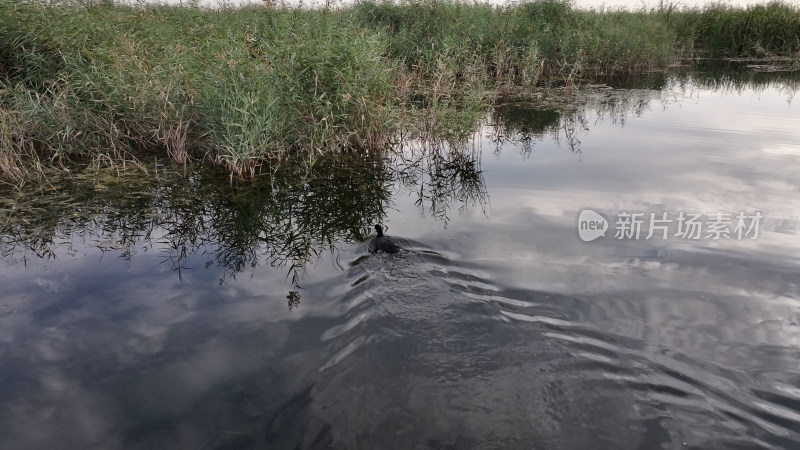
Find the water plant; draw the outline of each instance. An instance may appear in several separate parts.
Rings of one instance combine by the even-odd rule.
[[[263,167],[294,159],[311,167],[326,154],[383,152],[402,133],[462,142],[495,98],[512,94],[529,95],[549,87],[574,85],[612,75],[660,71],[680,59],[700,55],[785,57],[797,59],[800,49],[800,8],[783,3],[737,8],[714,5],[690,10],[665,3],[649,10],[579,10],[560,0],[540,0],[503,6],[447,0],[363,1],[347,7],[310,9],[275,6],[212,9],[159,5],[143,6],[117,5],[113,1],[65,0],[46,3],[20,0],[0,3],[0,180],[12,184],[24,179],[41,178],[45,166],[58,166],[67,160],[90,159],[112,165],[134,163],[146,171],[152,155],[166,155],[183,165],[192,160],[210,161],[227,169],[232,177],[255,176]]]

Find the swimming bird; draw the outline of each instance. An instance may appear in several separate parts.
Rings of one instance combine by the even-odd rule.
[[[372,241],[371,248],[374,252],[395,253],[399,251],[400,247],[396,244],[388,237],[384,236],[383,231],[383,226],[376,224],[374,227],[377,233],[377,237]]]

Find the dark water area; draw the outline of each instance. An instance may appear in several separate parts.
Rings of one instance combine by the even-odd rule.
[[[202,167],[187,172],[168,163],[151,169],[155,176],[88,170],[37,194],[4,193],[0,214],[0,448],[197,449],[268,448],[496,449],[707,449],[800,448],[800,121],[797,74],[705,71],[646,77],[597,87],[560,110],[510,100],[493,109],[468,143],[452,143],[410,138],[389,155],[322,158],[310,169],[283,167],[252,182],[236,182]],[[397,254],[369,253],[374,223],[383,223],[403,250]]]

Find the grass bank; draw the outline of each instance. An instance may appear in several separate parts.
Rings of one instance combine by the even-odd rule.
[[[713,6],[703,9],[679,9],[668,5],[641,11],[579,11],[560,1],[545,0],[504,7],[444,0],[396,3],[370,1],[339,9],[312,10],[269,7],[213,10],[163,6],[141,7],[116,6],[109,2],[61,2],[48,6],[20,0],[0,4],[0,171],[6,183],[37,177],[43,167],[81,158],[110,162],[140,161],[153,152],[167,154],[182,164],[191,160],[213,161],[239,177],[257,173],[264,164],[295,158],[313,164],[324,153],[382,151],[401,131],[459,139],[471,130],[493,93],[506,90],[533,90],[552,84],[573,84],[603,76],[659,70],[690,56],[784,56],[797,58],[800,51],[800,8],[778,3],[742,9]]]

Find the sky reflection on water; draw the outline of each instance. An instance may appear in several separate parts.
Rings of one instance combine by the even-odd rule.
[[[484,126],[462,153],[432,147],[417,161],[408,148],[400,166],[373,159],[343,163],[321,161],[317,178],[286,177],[286,184],[230,187],[202,174],[156,182],[145,196],[104,194],[115,187],[72,191],[81,200],[50,217],[33,211],[14,232],[4,234],[0,302],[0,448],[327,448],[329,444],[341,448],[792,448],[800,445],[800,399],[797,361],[800,354],[798,195],[800,144],[797,109],[789,82],[710,86],[694,79],[666,79],[666,90],[597,91],[574,116],[544,111],[488,119],[508,125],[505,132]],[[621,211],[763,211],[765,217],[757,240],[616,240],[612,234],[588,244],[577,238],[577,213],[588,207],[612,216]],[[372,221],[383,221],[407,250],[398,255],[368,255],[365,244]],[[288,291],[299,291],[299,304],[287,300]]]

